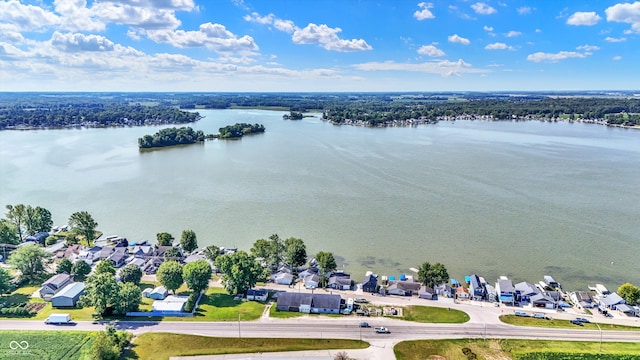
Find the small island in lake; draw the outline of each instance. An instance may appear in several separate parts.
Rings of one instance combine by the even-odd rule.
[[[237,123],[233,125],[229,125],[219,129],[219,134],[214,136],[215,137],[221,139],[235,139],[243,137],[244,135],[258,133],[264,133],[265,129],[264,125],[260,124]]]
[[[179,128],[173,127],[159,130],[155,135],[145,135],[141,138],[138,139],[138,145],[140,149],[144,149],[155,148],[188,144],[192,144],[198,142],[202,142],[207,138],[212,138],[214,135],[206,135],[200,130],[195,131],[190,127],[181,127]]]

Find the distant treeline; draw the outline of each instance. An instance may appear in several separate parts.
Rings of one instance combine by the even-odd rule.
[[[186,123],[196,121],[199,117],[198,113],[181,111],[181,109],[224,109],[238,107],[271,108],[289,109],[291,115],[311,111],[323,112],[326,119],[338,124],[348,120],[365,122],[373,125],[395,120],[420,119],[435,119],[439,117],[467,115],[491,116],[497,120],[527,117],[604,120],[612,124],[640,125],[640,98],[628,92],[539,93],[535,92],[507,93],[452,93],[0,93],[0,129],[12,127],[89,126],[139,125],[167,123]]]
[[[178,145],[191,144],[204,141],[207,136],[200,130],[195,131],[190,127],[181,127],[179,128],[173,127],[159,130],[158,132],[153,135],[145,135],[141,138],[138,139],[138,146],[142,149],[164,147]]]
[[[223,127],[219,129],[219,134],[214,137],[222,139],[227,139],[240,138],[245,135],[249,134],[258,133],[262,133],[265,131],[265,127],[261,124],[236,123],[236,124]]]

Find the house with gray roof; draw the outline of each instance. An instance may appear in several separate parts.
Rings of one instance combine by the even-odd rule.
[[[74,307],[77,303],[80,298],[84,293],[85,285],[83,282],[76,282],[68,284],[51,298],[51,303],[53,307]]]
[[[276,309],[279,311],[284,311],[321,314],[339,314],[340,310],[341,298],[338,294],[297,293],[287,292],[282,292],[278,294]]]
[[[387,288],[386,293],[391,295],[410,296],[418,293],[422,284],[414,279],[406,279],[408,280],[403,280],[391,282]]]
[[[290,273],[286,272],[280,272],[272,276],[273,281],[277,284],[286,285],[291,285],[293,281],[294,276]]]
[[[498,279],[495,287],[499,302],[506,303],[515,304],[515,289],[511,280],[505,277],[502,277]]]
[[[530,283],[526,282],[520,282],[515,285],[516,295],[518,302],[529,303],[532,296],[534,296],[540,293],[536,286]]]
[[[486,290],[484,285],[481,281],[478,275],[474,274],[469,276],[469,288],[472,299],[479,301],[484,300],[486,294]]]
[[[593,297],[590,292],[580,291],[570,292],[570,299],[578,308],[583,309],[589,309],[594,307]]]
[[[57,274],[51,277],[43,283],[41,288],[39,290],[40,297],[44,299],[48,299],[64,288],[68,284],[72,282],[73,280],[72,276],[66,273],[60,273],[62,274]]]
[[[434,295],[434,291],[432,288],[422,285],[424,286],[421,286],[418,292],[418,297],[422,299],[433,300]]]
[[[328,281],[328,285],[327,286],[332,289],[341,290],[350,290],[351,288],[351,281],[350,277],[340,276],[331,276]]]
[[[616,310],[617,305],[624,304],[626,304],[626,301],[616,293],[614,292],[610,294],[605,296],[601,296],[599,299],[599,304],[601,308],[611,309],[612,310]]]
[[[362,283],[362,290],[365,292],[375,293],[377,289],[377,276],[374,274],[367,274],[364,279]]]
[[[531,304],[535,307],[552,308],[556,307],[556,301],[550,296],[546,294],[540,293],[539,294],[533,295],[530,299]]]

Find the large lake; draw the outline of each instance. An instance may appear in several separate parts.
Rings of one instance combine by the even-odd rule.
[[[638,131],[575,123],[456,121],[410,128],[368,128],[331,125],[313,117],[298,121],[282,121],[283,112],[251,110],[203,110],[204,119],[190,126],[213,134],[222,126],[243,122],[264,124],[268,132],[236,141],[209,141],[202,144],[139,153],[136,138],[156,132],[160,127],[20,131],[0,131],[0,204],[37,204],[52,211],[56,225],[65,224],[71,212],[85,210],[91,213],[105,233],[125,236],[131,240],[154,240],[156,232],[167,231],[178,237],[183,229],[194,229],[200,245],[212,244],[249,250],[254,240],[276,233],[283,238],[294,236],[304,239],[310,254],[323,249],[338,255],[340,266],[360,279],[366,270],[391,276],[407,272],[424,261],[444,263],[455,278],[474,272],[492,281],[499,275],[508,275],[515,281],[537,282],[548,273],[566,286],[582,288],[599,281],[614,289],[623,282],[640,283],[640,135]]]

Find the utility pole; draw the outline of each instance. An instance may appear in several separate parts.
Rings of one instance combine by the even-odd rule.
[[[240,318],[240,314],[238,314],[238,331],[239,339],[241,339],[241,331]]]

